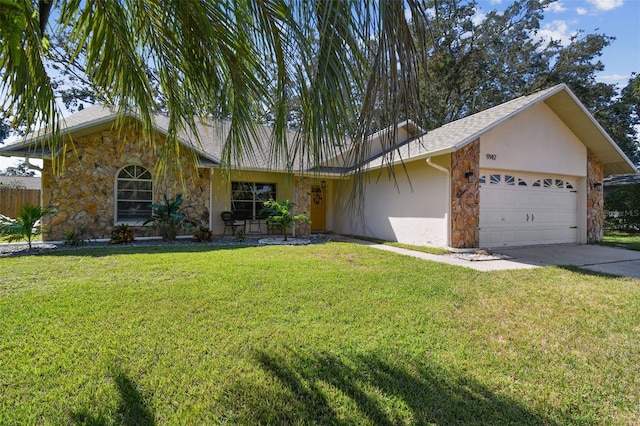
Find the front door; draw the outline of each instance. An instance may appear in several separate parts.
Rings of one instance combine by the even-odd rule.
[[[310,211],[311,227],[311,231],[322,231],[326,230],[326,188],[324,188],[320,185],[311,185],[311,207]]]

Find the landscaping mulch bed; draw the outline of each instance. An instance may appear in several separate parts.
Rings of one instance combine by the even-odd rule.
[[[234,237],[216,237],[210,242],[198,242],[190,238],[180,238],[174,241],[164,241],[160,239],[140,239],[128,244],[112,244],[102,241],[88,241],[82,244],[73,246],[58,242],[33,242],[31,251],[26,243],[8,243],[0,244],[0,258],[28,255],[36,255],[50,253],[56,251],[81,250],[103,248],[142,247],[159,246],[157,247],[178,246],[223,246],[227,245],[248,246],[254,246],[280,244],[295,245],[301,244],[297,238],[289,237],[287,242],[281,242],[282,238],[274,238],[272,243],[270,238],[256,237],[247,238],[243,241],[239,241]],[[327,242],[331,240],[329,236],[325,235],[313,235],[309,236],[305,236],[303,244],[319,244]]]

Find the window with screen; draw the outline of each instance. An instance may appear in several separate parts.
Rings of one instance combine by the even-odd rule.
[[[245,219],[249,220],[256,219],[262,219],[266,218],[266,214],[261,213],[264,201],[271,199],[276,199],[276,184],[272,183],[240,182],[232,182],[231,201],[231,207],[234,214],[237,219]]]
[[[153,185],[151,173],[148,169],[138,165],[129,165],[120,170],[117,176],[116,185],[116,222],[134,222],[143,221],[151,217],[151,205],[153,201]]]

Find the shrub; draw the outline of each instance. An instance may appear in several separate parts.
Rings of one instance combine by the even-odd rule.
[[[246,239],[246,235],[245,228],[243,227],[237,227],[235,233],[235,237],[236,241],[241,242],[245,241]]]
[[[80,224],[77,229],[68,231],[64,235],[64,245],[76,246],[84,244],[86,242],[85,237],[87,224]]]
[[[633,184],[616,190],[605,196],[605,228],[609,230],[636,231],[640,230],[640,184]]]
[[[0,236],[7,237],[9,242],[19,241],[23,239],[27,241],[29,250],[32,250],[32,241],[34,237],[40,234],[42,230],[41,221],[43,217],[56,214],[52,210],[44,209],[38,205],[32,205],[25,202],[22,206],[17,218],[13,219],[5,217],[0,217]]]
[[[211,230],[209,230],[209,228],[205,226],[199,226],[194,232],[193,237],[195,241],[200,242],[207,242],[211,241],[213,234]]]
[[[282,231],[284,235],[284,240],[287,241],[287,231],[292,224],[300,221],[308,223],[311,223],[310,219],[305,214],[295,215],[292,213],[295,208],[295,204],[287,200],[281,202],[277,202],[271,198],[263,203],[264,207],[261,213],[265,213],[269,216],[266,218],[268,224]]]
[[[179,193],[173,200],[169,200],[165,194],[163,197],[163,202],[159,204],[152,204],[152,218],[144,222],[144,225],[151,223],[151,229],[155,229],[165,241],[171,241],[175,240],[181,227],[188,232],[191,232],[191,227],[194,223],[185,217],[187,216],[181,210],[181,206],[183,202],[182,196]]]
[[[133,242],[135,239],[133,232],[130,226],[125,224],[121,224],[116,227],[111,233],[111,238],[109,242],[111,244],[127,244]]]

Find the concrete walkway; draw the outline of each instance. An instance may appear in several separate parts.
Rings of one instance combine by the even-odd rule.
[[[366,241],[343,236],[332,236],[332,240],[350,242],[409,256],[421,259],[470,268],[480,271],[487,271],[529,269],[553,265],[572,265],[598,272],[635,278],[640,278],[640,251],[635,251],[612,247],[595,245],[576,245],[568,244],[507,248],[495,250],[496,253],[510,257],[510,259],[473,261],[442,255],[435,255]]]

